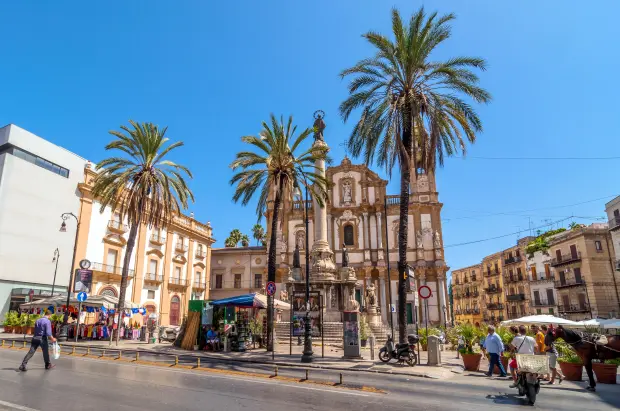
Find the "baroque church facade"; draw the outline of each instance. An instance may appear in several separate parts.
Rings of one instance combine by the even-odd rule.
[[[384,325],[389,324],[390,308],[390,291],[393,307],[398,307],[398,240],[400,196],[386,194],[387,181],[382,179],[365,165],[355,164],[346,156],[339,165],[327,168],[326,177],[330,184],[329,197],[325,205],[327,216],[327,236],[337,270],[342,267],[342,248],[346,246],[348,257],[348,266],[354,268],[356,273],[355,296],[363,312],[367,305],[365,300],[366,290],[372,284],[375,290],[380,318]],[[407,257],[408,263],[415,273],[415,284],[407,295],[406,312],[408,324],[424,324],[427,314],[429,324],[445,324],[449,314],[446,275],[448,268],[445,264],[440,216],[442,205],[438,200],[434,173],[412,175],[408,223],[408,243]],[[307,253],[305,242],[304,201],[296,197],[282,201],[277,235],[278,265],[276,280],[279,290],[284,290],[293,265],[293,257],[296,245],[299,247],[302,272],[305,276],[305,260]],[[346,298],[338,287],[332,287],[327,296],[326,307],[340,311],[346,310]],[[312,199],[308,204],[310,250],[315,240],[314,213]],[[428,286],[433,293],[425,305],[418,299],[416,290],[423,285]],[[266,215],[269,229],[274,204],[270,201]],[[393,312],[392,317],[395,327],[398,323],[397,314]],[[341,321],[333,316],[328,321]],[[390,272],[388,276],[388,257]]]

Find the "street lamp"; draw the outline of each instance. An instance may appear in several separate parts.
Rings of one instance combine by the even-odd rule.
[[[309,224],[308,207],[309,199],[307,179],[304,174],[305,196],[304,206],[305,218],[305,265],[306,271],[305,275],[306,289],[306,311],[304,337],[304,347],[303,354],[300,361],[304,363],[309,363],[313,361],[312,339],[311,332],[311,325],[309,316],[310,308],[309,294],[310,290],[310,283],[309,278],[310,274],[309,251]],[[299,197],[301,198],[301,191],[299,187],[296,187],[299,193]]]
[[[54,256],[52,262],[56,262],[54,274],[53,284],[52,286],[51,297],[53,297],[55,288],[56,277],[58,266],[59,256],[60,256],[58,247],[56,248],[54,252]]]
[[[70,269],[70,281],[67,290],[67,297],[65,311],[63,318],[63,321],[58,338],[59,341],[67,341],[68,337],[68,328],[67,323],[68,323],[70,299],[72,291],[74,279],[74,272],[73,268],[75,263],[80,222],[78,218],[75,214],[68,212],[61,215],[63,221],[60,228],[60,232],[66,232],[66,221],[72,216],[76,221],[77,225],[75,234],[73,255],[71,264]]]

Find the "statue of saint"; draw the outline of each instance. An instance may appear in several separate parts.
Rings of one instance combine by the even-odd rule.
[[[422,231],[420,230],[418,230],[416,236],[417,247],[418,249],[422,249],[423,247],[423,238]]]
[[[436,230],[433,237],[434,237],[434,247],[437,248],[441,248],[441,240],[440,235],[438,231],[439,230]]]
[[[343,242],[342,255],[342,267],[347,267],[349,266],[349,262],[348,251],[345,244]]]
[[[343,200],[346,204],[352,202],[352,189],[351,182],[346,180],[343,184]]]
[[[324,141],[323,132],[326,127],[324,120],[323,122],[324,113],[322,110],[318,110],[314,115],[315,121],[313,125],[314,131],[314,137],[315,141]]]
[[[372,307],[376,305],[376,301],[375,288],[374,284],[371,282],[366,288],[366,303],[368,307]]]
[[[349,298],[347,302],[347,307],[346,307],[348,311],[352,311],[356,312],[359,311],[359,304],[357,300],[355,298],[355,288],[350,286],[349,291]]]
[[[293,255],[293,268],[301,268],[300,261],[300,254],[299,245],[297,242]]]

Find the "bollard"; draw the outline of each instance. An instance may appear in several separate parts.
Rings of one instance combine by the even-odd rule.
[[[277,377],[278,375],[278,368],[279,367],[275,366],[274,373],[274,377]]]
[[[23,341],[23,348],[26,348],[26,341]]]
[[[175,364],[173,365],[177,366],[179,365],[179,361],[178,356],[175,356]]]
[[[74,346],[73,345],[71,355],[75,355],[76,347]]]
[[[5,340],[2,340],[1,345],[3,349],[5,345]]]
[[[120,360],[122,357],[122,352],[120,349],[118,352],[117,360]]]
[[[140,352],[136,351],[135,356],[135,361],[138,362],[139,360],[139,353]]]
[[[305,380],[308,381],[309,379],[309,371],[307,368],[305,371]]]
[[[90,347],[87,347],[86,357],[87,356],[91,354],[90,349]]]
[[[197,357],[197,368],[200,368],[201,364],[200,366],[200,357]]]
[[[106,350],[102,350],[102,353],[100,357],[105,357],[106,355]]]
[[[374,361],[375,345],[375,339],[374,335],[371,335],[369,339],[370,345],[370,358],[373,362]]]
[[[340,373],[339,378],[339,384],[342,385],[343,383],[343,375],[344,374]]]
[[[11,348],[15,348],[15,341],[12,341]]]

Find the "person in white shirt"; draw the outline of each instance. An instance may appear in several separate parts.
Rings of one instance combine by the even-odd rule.
[[[517,353],[522,354],[534,354],[538,351],[538,347],[534,338],[526,335],[527,331],[526,327],[522,324],[519,328],[519,336],[514,337],[510,345]],[[509,387],[514,388],[517,386],[517,382],[515,382]]]

